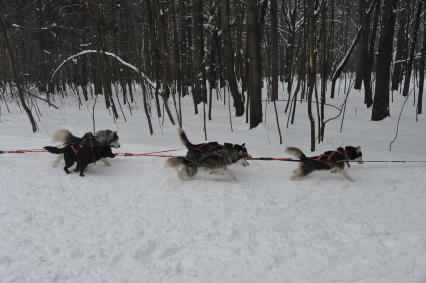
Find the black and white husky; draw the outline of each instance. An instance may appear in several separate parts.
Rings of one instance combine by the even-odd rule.
[[[90,132],[86,133],[83,137],[77,137],[73,135],[69,130],[62,129],[55,132],[53,136],[53,142],[58,142],[65,146],[75,144],[82,144],[87,145],[92,147],[97,146],[108,146],[116,148],[120,148],[119,137],[115,131],[108,130],[104,130],[98,131],[94,134]],[[53,163],[53,167],[58,166],[59,162],[64,159],[64,155],[60,153]],[[103,161],[106,166],[110,166],[110,163],[106,159],[102,158],[101,161]]]
[[[74,170],[75,172],[79,171],[81,177],[84,177],[84,171],[88,164],[94,163],[100,159],[110,158],[114,158],[116,156],[112,152],[110,146],[91,146],[81,143],[76,144],[69,144],[62,148],[55,147],[49,146],[44,147],[49,153],[59,154],[64,156],[65,164],[64,171],[68,174],[70,174],[69,169],[76,161],[77,165]]]
[[[340,174],[348,180],[353,181],[353,180],[347,173],[344,168],[346,162],[349,167],[349,161],[357,161],[361,164],[363,163],[362,156],[361,147],[347,146],[345,148],[341,147],[334,151],[327,151],[320,155],[311,157],[306,157],[304,153],[300,149],[293,147],[287,147],[285,151],[289,154],[300,160],[300,162],[297,169],[294,170],[292,175],[290,179],[293,180],[302,178],[317,170],[331,170],[332,174],[336,172]]]
[[[178,172],[178,176],[182,179],[189,179],[195,176],[200,169],[206,170],[211,174],[225,175],[226,174],[230,175],[235,181],[236,177],[232,170],[228,170],[228,166],[236,163],[240,163],[244,166],[250,165],[247,161],[250,157],[244,144],[234,144],[226,143],[222,145],[216,142],[212,142],[199,144],[192,144],[188,139],[184,131],[179,128],[178,133],[182,143],[188,149],[187,156],[173,157],[166,160],[166,166],[176,168]]]

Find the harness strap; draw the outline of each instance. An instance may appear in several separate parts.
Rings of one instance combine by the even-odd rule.
[[[333,158],[338,154],[342,154],[346,157],[342,151],[338,149],[330,152],[326,152],[318,156],[310,157],[309,159],[321,162],[330,168],[334,167],[335,166],[335,162],[333,162]]]
[[[84,147],[84,145],[80,144],[73,144],[72,146],[71,144],[71,149],[76,156],[77,156],[79,151],[81,151]]]

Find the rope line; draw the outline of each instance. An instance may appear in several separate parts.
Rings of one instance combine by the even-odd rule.
[[[121,152],[116,154],[116,156],[128,157],[139,156],[145,156],[166,157],[175,157],[173,156],[165,155],[161,155],[161,153],[172,152],[178,151],[183,149],[172,149],[170,150],[166,150],[158,151],[143,153],[137,153]]]
[[[163,154],[164,153],[173,152],[178,151],[183,149],[170,149],[168,150],[154,151],[152,152],[140,153],[120,152],[116,154],[116,156],[127,157],[142,157],[140,156],[152,157],[167,158],[178,157],[177,155]],[[295,162],[299,162],[302,160],[297,159],[282,157],[252,157],[247,160],[262,161],[276,161]],[[426,160],[364,160],[363,163],[426,163]],[[4,154],[8,153],[13,154],[38,153],[48,152],[44,149],[38,149],[27,149],[5,150],[0,150],[0,154]],[[343,160],[338,162],[342,162],[359,163],[355,160]]]

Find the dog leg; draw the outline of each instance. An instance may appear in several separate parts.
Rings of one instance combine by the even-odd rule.
[[[58,166],[60,162],[60,161],[64,159],[64,155],[63,154],[59,154],[55,160],[53,161],[52,165],[54,168]]]
[[[87,166],[88,165],[78,165],[78,166],[80,169],[80,176],[82,177],[86,176],[84,174],[84,171]]]
[[[195,168],[188,166],[184,165],[179,168],[177,172],[178,176],[181,180],[188,180],[195,176],[196,172],[196,168]]]
[[[224,175],[228,173],[226,171],[228,170],[217,169],[219,170],[213,170],[209,172],[209,175]]]
[[[250,165],[247,160],[243,159],[240,160],[236,163],[238,163],[245,167]]]
[[[111,167],[111,163],[105,158],[102,158],[101,160],[104,164],[104,165],[109,167],[110,165]]]
[[[230,175],[233,181],[237,181],[237,179],[236,175],[233,171],[228,169],[227,171],[229,175]]]
[[[293,173],[291,177],[290,176],[290,180],[298,180],[305,176],[304,175],[302,170],[299,165],[299,167],[297,169],[293,170]]]
[[[66,174],[70,174],[69,170],[68,170],[74,163],[75,162],[71,159],[69,159],[65,158],[65,163],[64,172],[65,170]]]
[[[354,180],[350,177],[346,171],[347,170],[341,169],[339,169],[338,172],[346,179],[352,182],[354,182]]]
[[[209,172],[209,175],[229,175],[232,179],[232,180],[236,181],[237,179],[236,175],[235,174],[232,170],[230,170],[227,168],[222,168],[214,170],[213,170]]]

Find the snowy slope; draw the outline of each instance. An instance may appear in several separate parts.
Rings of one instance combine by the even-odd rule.
[[[109,168],[100,163],[89,167],[83,179],[76,174],[66,175],[61,168],[52,168],[49,163],[56,157],[46,153],[21,154],[0,154],[0,282],[375,282],[426,282],[426,193],[424,185],[426,164],[355,164],[347,171],[357,181],[349,182],[327,172],[319,172],[302,181],[289,181],[295,163],[252,161],[250,167],[233,167],[239,181],[203,175],[191,181],[179,181],[174,171],[164,167],[164,159],[151,157],[116,157]],[[399,138],[390,153],[387,148],[394,135],[397,116],[402,99],[397,96],[391,110],[393,117],[381,122],[370,122],[370,111],[363,108],[361,95],[354,91],[349,98],[343,133],[339,133],[340,119],[327,125],[326,142],[319,146],[318,152],[342,145],[362,145],[365,160],[426,159],[425,117],[415,124],[414,109],[408,104],[402,119]],[[305,105],[299,103],[296,124],[284,130],[284,144],[279,146],[272,105],[268,105],[266,123],[250,132],[243,119],[233,117],[234,134],[230,132],[227,108],[216,101],[213,114],[215,120],[207,125],[210,140],[246,143],[252,156],[286,156],[283,152],[284,146],[297,146],[308,152],[309,134]],[[68,99],[59,111],[42,106],[41,131],[32,135],[25,115],[15,110],[10,114],[2,112],[0,116],[0,149],[35,148],[51,144],[49,136],[58,128],[67,128],[80,135],[91,129],[91,118],[85,105],[79,111],[75,101]],[[116,152],[142,152],[181,148],[174,127],[166,121],[161,130],[158,121],[154,119],[155,134],[150,137],[140,103],[139,110],[125,122],[120,121],[118,127],[122,148]],[[202,142],[202,115],[194,116],[190,101],[184,101],[184,127],[193,142]],[[96,115],[98,129],[115,127],[106,111],[98,107]],[[285,125],[286,118],[283,114],[284,102],[279,102],[281,125]],[[339,106],[344,98],[340,97],[330,103]],[[329,116],[336,114],[336,110],[328,109]]]

